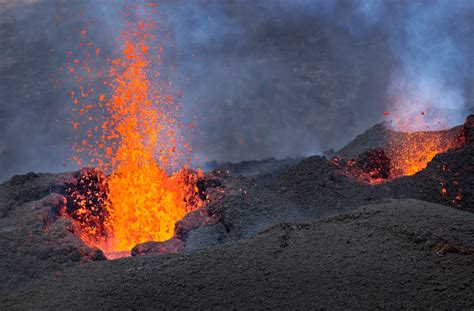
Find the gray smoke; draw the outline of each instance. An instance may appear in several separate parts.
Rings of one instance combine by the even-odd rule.
[[[156,18],[161,23],[167,52],[165,62],[173,72],[175,86],[184,92],[183,107],[186,119],[198,125],[193,138],[194,152],[211,160],[234,161],[315,154],[331,148],[338,148],[371,125],[384,119],[383,114],[396,97],[401,108],[416,113],[429,107],[446,120],[446,127],[462,122],[467,112],[473,112],[474,65],[471,56],[474,51],[473,31],[474,6],[471,1],[388,1],[236,0],[154,1],[160,4]],[[75,169],[75,164],[69,160],[72,130],[67,121],[71,105],[67,92],[72,86],[59,72],[58,67],[64,66],[67,51],[77,51],[81,31],[86,21],[95,21],[87,28],[91,40],[102,44],[104,53],[110,52],[117,31],[124,23],[123,10],[131,7],[132,1],[40,1],[0,1],[0,132],[0,180],[28,171],[57,171]]]

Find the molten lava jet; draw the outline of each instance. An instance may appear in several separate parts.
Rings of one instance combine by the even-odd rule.
[[[95,78],[103,76],[104,84],[109,91],[97,94],[93,88],[84,86],[91,78],[90,60],[78,61],[71,65],[69,72],[75,74],[82,73],[84,77],[75,78],[79,91],[73,92],[74,112],[79,112],[82,121],[72,121],[74,129],[87,128],[87,139],[80,139],[74,146],[74,159],[81,165],[84,154],[89,157],[90,163],[98,168],[93,178],[89,173],[80,177],[76,186],[71,188],[68,197],[73,219],[77,222],[82,240],[90,246],[102,249],[109,258],[118,256],[122,253],[129,255],[130,250],[137,244],[149,241],[165,241],[173,236],[175,223],[189,211],[199,208],[202,202],[197,195],[197,175],[186,168],[191,150],[180,134],[185,128],[178,121],[179,106],[175,103],[168,81],[161,82],[160,71],[162,48],[156,45],[156,24],[151,21],[139,20],[131,24],[117,37],[118,57],[108,60],[108,67],[105,72],[96,74]],[[97,58],[101,56],[100,49],[95,48]],[[87,68],[78,70],[81,63]],[[94,49],[92,42],[87,47]],[[104,171],[108,177],[99,172]]]

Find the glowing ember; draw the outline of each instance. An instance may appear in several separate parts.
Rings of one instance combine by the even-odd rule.
[[[414,131],[410,129],[417,128],[421,128],[430,129],[429,122],[425,119],[426,113],[423,111],[415,116],[411,115],[399,117],[392,117],[392,126],[395,130],[389,132],[387,153],[391,160],[391,174],[393,178],[401,176],[410,176],[424,169],[427,165],[437,154],[442,153],[459,146],[463,143],[462,137],[453,135],[445,131]]]
[[[154,46],[157,38],[153,34],[156,29],[154,22],[140,21],[130,25],[118,38],[119,56],[109,61],[108,78],[104,84],[112,90],[112,95],[98,94],[96,104],[81,104],[73,93],[75,108],[89,123],[72,122],[75,129],[88,126],[87,134],[88,140],[84,139],[74,145],[75,159],[81,166],[81,154],[86,153],[93,164],[103,171],[110,173],[103,188],[106,192],[106,198],[102,203],[106,211],[101,224],[101,231],[96,230],[97,225],[91,226],[80,217],[81,238],[90,246],[99,247],[107,253],[130,251],[136,244],[148,241],[165,241],[173,236],[175,223],[188,212],[199,207],[201,202],[196,196],[197,176],[187,170],[181,159],[190,159],[185,155],[191,151],[187,144],[182,142],[178,133],[182,128],[177,120],[178,108],[166,83],[159,83],[159,67],[163,48]],[[76,79],[83,98],[95,95],[93,90],[85,91],[84,78]],[[95,54],[99,57],[100,49],[95,47]],[[77,213],[87,214],[82,207]],[[89,74],[90,68],[82,71]],[[78,199],[81,204],[91,206]]]
[[[442,132],[415,132],[413,133],[403,133],[404,135],[403,143],[396,142],[395,139],[390,142],[389,151],[392,161],[392,172],[394,176],[410,176],[424,169],[427,165],[437,154],[445,152],[459,145],[456,140],[448,140]],[[396,137],[401,134],[394,132],[392,136]]]
[[[74,220],[75,230],[80,236],[83,241],[90,245],[96,243],[97,238],[106,236],[105,221],[107,216],[107,212],[105,203],[107,199],[106,194],[107,185],[105,176],[98,169],[92,169],[88,170],[82,170],[76,184],[69,184],[67,190],[67,214]]]

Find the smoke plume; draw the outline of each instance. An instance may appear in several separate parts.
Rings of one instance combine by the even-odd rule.
[[[57,171],[77,169],[69,157],[73,132],[68,120],[71,104],[68,94],[72,86],[60,71],[68,51],[77,52],[81,30],[88,21],[89,40],[102,43],[104,53],[110,53],[114,44],[114,39],[127,17],[122,13],[135,4],[158,3],[156,18],[162,26],[161,36],[166,52],[164,63],[166,75],[171,77],[175,87],[183,92],[182,102],[184,119],[197,125],[192,139],[196,154],[220,161],[237,161],[272,157],[301,156],[319,153],[330,148],[338,148],[375,123],[385,120],[383,112],[415,114],[425,112],[431,129],[455,125],[462,122],[467,113],[473,112],[474,65],[471,56],[474,51],[473,31],[474,5],[471,1],[348,1],[276,0],[116,1],[0,1],[0,92],[0,180],[29,171]]]

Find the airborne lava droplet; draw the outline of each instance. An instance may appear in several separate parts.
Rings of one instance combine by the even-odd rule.
[[[84,123],[94,132],[92,141],[75,144],[74,159],[80,164],[81,155],[85,154],[102,171],[108,174],[104,183],[107,198],[100,202],[105,209],[98,232],[95,227],[88,227],[88,222],[81,222],[81,237],[90,246],[100,248],[107,254],[129,251],[137,244],[149,241],[165,241],[173,236],[175,223],[188,212],[200,207],[202,201],[196,196],[195,189],[197,174],[190,172],[184,159],[190,158],[188,152],[190,148],[178,134],[181,127],[178,117],[179,107],[175,102],[168,81],[157,81],[161,57],[156,56],[164,51],[156,43],[156,25],[152,20],[140,20],[129,24],[126,30],[121,32],[117,39],[118,56],[111,59],[104,75],[108,79],[102,83],[110,88],[108,93],[100,94],[92,105],[81,101],[80,114],[88,115],[87,120],[102,118],[101,124]],[[85,75],[76,79],[81,91],[87,89],[83,84],[90,79],[88,75],[90,71],[85,70]],[[87,202],[80,201],[82,206],[77,215],[91,213],[86,210]],[[99,56],[100,48],[92,48],[96,52],[87,54]],[[81,60],[79,64],[91,62]],[[77,100],[72,91],[73,101]],[[96,96],[93,91],[90,96]]]

